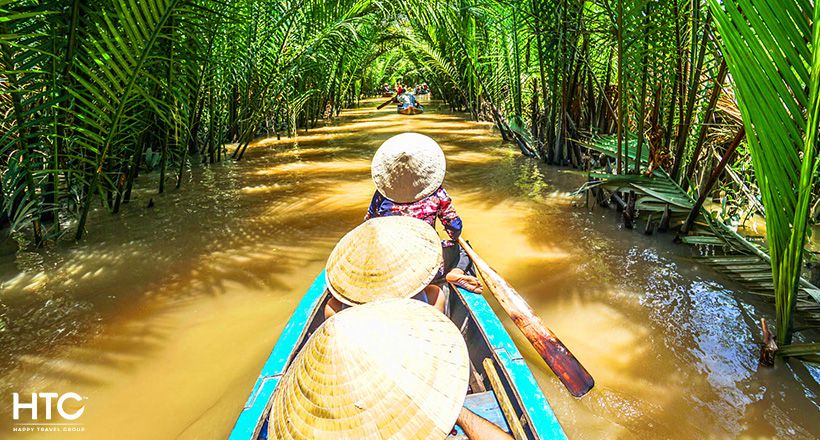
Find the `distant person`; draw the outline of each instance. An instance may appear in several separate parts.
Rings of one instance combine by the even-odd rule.
[[[419,105],[415,96],[415,95],[409,92],[406,92],[398,96],[400,97],[398,99],[400,105],[406,106],[419,107]]]

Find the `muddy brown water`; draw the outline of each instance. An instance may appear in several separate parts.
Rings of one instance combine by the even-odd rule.
[[[622,230],[613,211],[584,208],[584,199],[568,195],[584,180],[580,173],[537,164],[502,143],[490,124],[470,122],[433,101],[424,115],[405,117],[368,105],[345,112],[332,124],[291,139],[260,141],[241,160],[192,170],[181,190],[155,196],[156,176],[145,176],[133,202],[118,217],[96,211],[89,222],[91,233],[82,244],[62,244],[37,252],[6,253],[0,262],[0,438],[224,438],[230,430],[265,359],[299,299],[321,269],[335,241],[360,222],[373,192],[368,160],[383,140],[402,131],[419,131],[438,139],[447,154],[448,172],[445,183],[474,246],[529,302],[596,378],[597,386],[583,399],[572,399],[507,319],[506,323],[570,438],[820,438],[820,371],[796,362],[758,371],[756,345],[759,332],[755,319],[772,315],[772,307],[735,294],[735,285],[692,258],[693,249],[670,244],[671,236],[647,237],[639,231]],[[12,433],[11,392],[73,391],[85,397],[80,433]],[[151,196],[157,206],[145,208]]]

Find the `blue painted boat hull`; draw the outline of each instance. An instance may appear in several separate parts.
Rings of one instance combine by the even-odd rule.
[[[504,327],[483,296],[457,288],[449,287],[448,315],[461,330],[467,343],[473,372],[465,406],[509,432],[508,421],[500,410],[495,395],[500,390],[492,390],[482,363],[485,358],[492,359],[499,374],[506,395],[510,398],[516,417],[520,419],[528,439],[566,439],[565,434],[546,398],[535,380],[534,376]],[[230,435],[230,440],[255,440],[267,438],[267,421],[271,406],[271,398],[275,389],[286,369],[312,333],[321,324],[323,307],[329,297],[325,287],[325,275],[321,273],[303,297],[283,331],[255,383]]]

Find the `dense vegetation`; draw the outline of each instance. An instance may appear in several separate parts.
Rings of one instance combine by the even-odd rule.
[[[795,294],[802,266],[817,169],[816,140],[820,27],[813,26],[819,9],[808,0],[785,0],[776,4],[763,0],[557,0],[317,1],[223,0],[0,0],[0,166],[3,221],[38,244],[61,237],[70,226],[76,240],[85,234],[89,210],[100,205],[114,213],[130,200],[134,181],[142,171],[157,170],[161,193],[169,182],[179,187],[190,167],[217,162],[227,156],[240,161],[249,143],[260,134],[292,135],[334,115],[385,81],[423,79],[453,108],[496,123],[504,137],[515,142],[524,153],[555,164],[585,167],[598,159],[586,146],[607,135],[616,147],[615,173],[637,175],[658,167],[702,202],[721,183],[722,220],[735,223],[754,214],[765,214],[776,294],[778,343],[791,343]],[[729,170],[730,179],[715,171]]]

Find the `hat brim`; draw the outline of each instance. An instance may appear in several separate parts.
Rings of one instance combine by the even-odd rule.
[[[387,295],[380,295],[377,299],[369,300],[365,302],[356,302],[346,297],[335,288],[328,277],[328,272],[325,270],[325,285],[329,293],[340,302],[348,306],[354,306],[377,300],[393,299],[410,298],[422,291],[433,281],[438,273],[438,271],[432,272],[428,278],[421,282],[417,288],[412,288],[406,293],[402,295],[391,294]]]

